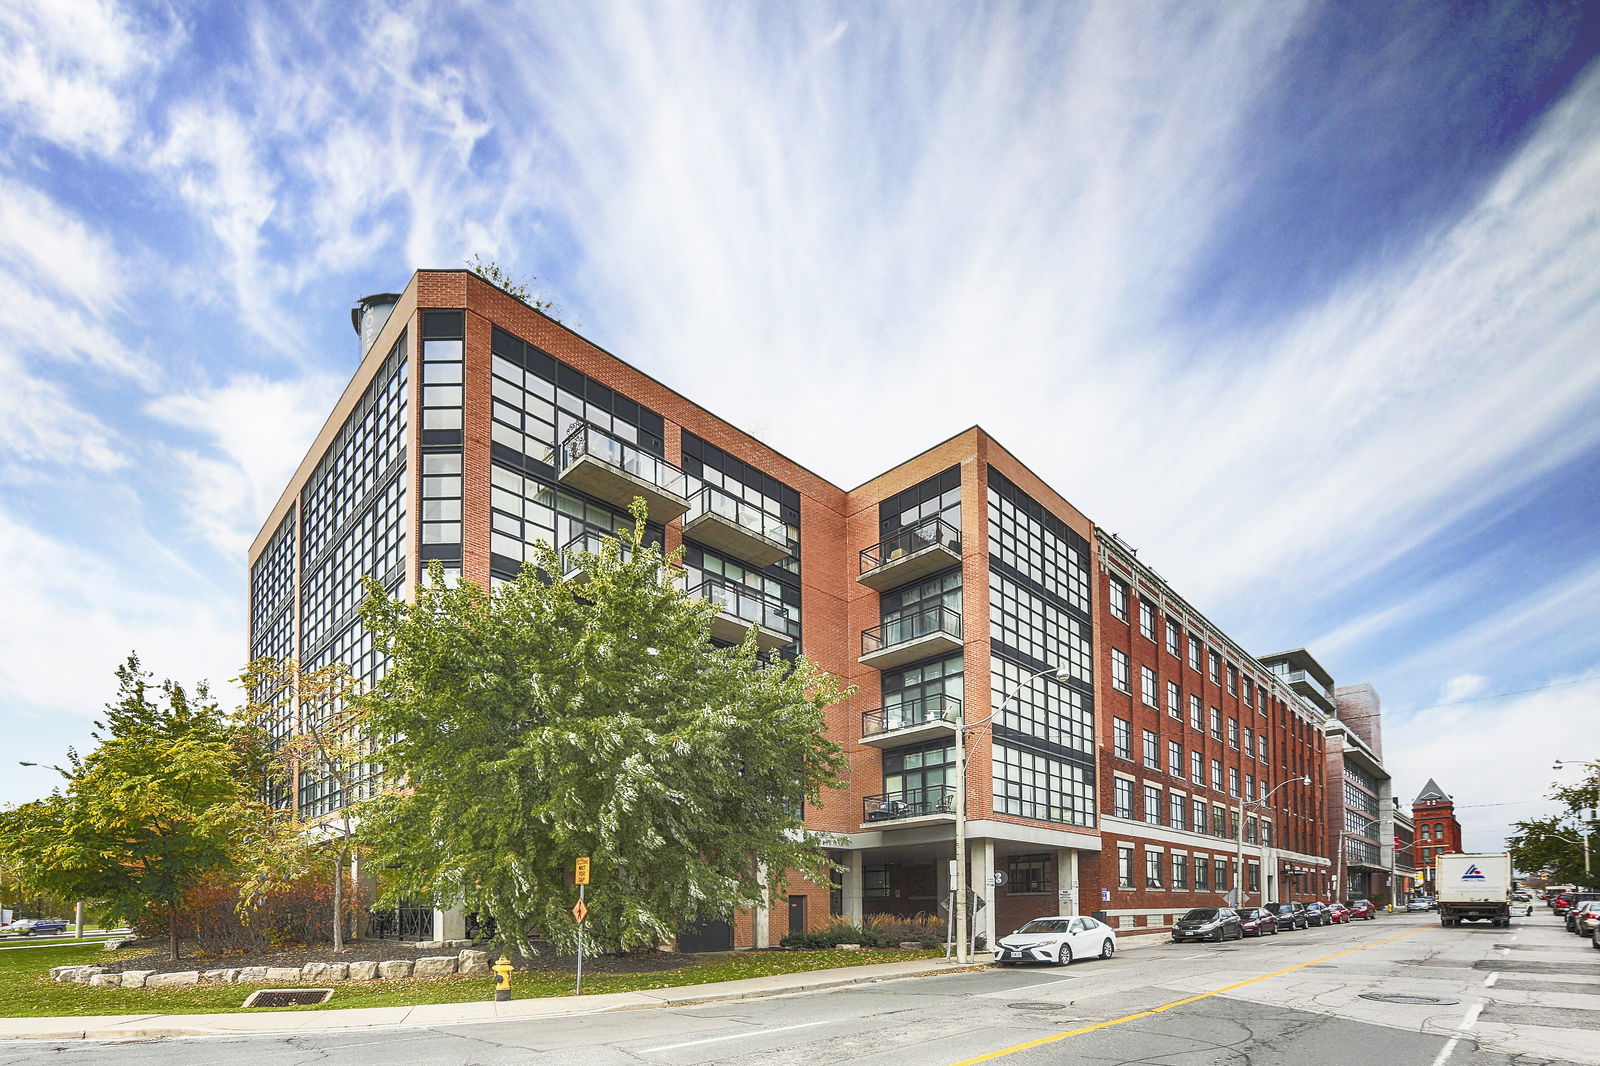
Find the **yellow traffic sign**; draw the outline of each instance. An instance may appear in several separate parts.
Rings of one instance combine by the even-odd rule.
[[[588,909],[584,901],[581,899],[572,907],[572,912],[576,922],[580,925],[585,921]]]
[[[585,885],[590,883],[590,857],[580,857],[576,859],[575,874],[575,879],[574,883],[578,885]]]

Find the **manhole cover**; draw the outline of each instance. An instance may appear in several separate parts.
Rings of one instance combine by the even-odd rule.
[[[333,993],[333,989],[263,989],[253,992],[242,1005],[246,1008],[255,1007],[274,1007],[314,1005],[326,1002]]]
[[[1395,993],[1363,993],[1358,998],[1384,1003],[1411,1005],[1454,1005],[1459,1001],[1417,994]]]
[[[1011,1003],[1007,1006],[1013,1009],[1033,1011],[1052,1011],[1064,1009],[1064,1004],[1044,1002],[1030,1002],[1024,1001]]]

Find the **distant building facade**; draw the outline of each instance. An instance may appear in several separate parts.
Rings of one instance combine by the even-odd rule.
[[[1412,818],[1415,828],[1416,865],[1431,887],[1435,860],[1439,854],[1460,853],[1464,851],[1460,824],[1455,815],[1453,798],[1442,790],[1431,777],[1412,803]]]

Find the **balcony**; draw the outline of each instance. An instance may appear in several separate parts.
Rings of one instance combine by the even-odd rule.
[[[786,525],[780,518],[742,501],[716,487],[707,485],[690,501],[683,525],[684,536],[759,568],[770,565],[790,555]]]
[[[713,638],[739,644],[751,629],[755,629],[757,647],[765,653],[791,644],[799,637],[799,620],[791,616],[791,609],[775,598],[748,587],[719,578],[706,576],[688,591],[688,596],[708,600],[718,605],[719,613],[712,618],[711,631]]]
[[[864,823],[878,823],[877,828],[884,828],[880,823],[935,816],[953,818],[955,811],[955,787],[950,785],[940,785],[865,796],[863,800]]]
[[[899,615],[863,632],[859,663],[881,670],[889,669],[919,660],[960,651],[962,647],[962,620],[959,612],[949,607],[934,606]]]
[[[688,510],[688,479],[682,470],[631,444],[614,437],[591,425],[576,426],[558,451],[558,478],[560,482],[624,509],[638,496],[645,500],[649,518],[652,522],[665,523],[681,516]]]
[[[861,744],[882,748],[951,736],[957,723],[961,720],[962,704],[957,697],[941,694],[921,699],[908,701],[895,706],[877,708],[862,713]]]
[[[564,580],[574,585],[588,582],[590,575],[585,567],[583,555],[600,556],[605,540],[616,540],[596,530],[590,529],[579,533],[562,546],[560,554]],[[631,556],[631,549],[623,545],[619,550],[620,559],[625,560]]]
[[[880,591],[903,585],[960,563],[962,548],[960,530],[939,518],[930,518],[896,531],[878,544],[860,551],[858,583]]]

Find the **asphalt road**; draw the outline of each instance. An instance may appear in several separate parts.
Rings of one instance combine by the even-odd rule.
[[[125,1043],[41,1042],[0,1044],[0,1064],[116,1064],[120,1066],[249,1066],[444,1064],[570,1066],[698,1066],[952,1065],[982,1062],[1035,1066],[1049,1063],[1298,1066],[1383,1063],[1387,1066],[1515,1066],[1571,1063],[1600,1066],[1600,955],[1542,909],[1507,930],[1471,927],[1441,929],[1432,915],[1393,915],[1369,922],[1216,945],[1143,942],[1106,961],[1090,960],[1065,968],[1008,969],[904,980],[773,999],[534,1021],[496,1021],[400,1033],[377,1030],[264,1037],[211,1037]],[[1372,994],[1404,997],[1398,1002],[1361,998]]]

